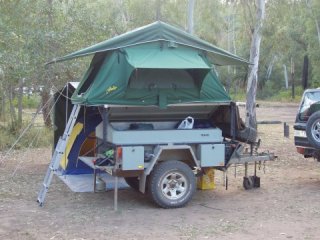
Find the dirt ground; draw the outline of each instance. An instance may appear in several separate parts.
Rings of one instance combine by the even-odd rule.
[[[120,190],[119,195],[119,208],[117,212],[113,211],[113,190],[102,193],[73,193],[60,180],[55,177],[47,196],[45,206],[41,208],[36,203],[37,193],[44,176],[50,157],[50,149],[36,149],[27,152],[19,151],[10,156],[0,168],[0,239],[133,239],[256,239],[320,239],[320,164],[312,159],[305,159],[296,153],[293,141],[293,123],[297,109],[297,104],[275,104],[263,103],[257,111],[258,120],[278,120],[287,122],[290,126],[290,138],[283,138],[283,124],[271,125],[259,125],[258,129],[263,148],[275,153],[279,157],[276,161],[267,163],[258,173],[261,178],[261,188],[247,191],[242,188],[242,179],[244,172],[242,167],[235,168],[231,167],[228,172],[229,180],[229,188],[225,191],[222,173],[216,172],[216,182],[217,186],[215,190],[198,191],[190,203],[185,208],[165,210],[158,208],[145,196],[130,189]],[[12,177],[15,168],[17,173]]]

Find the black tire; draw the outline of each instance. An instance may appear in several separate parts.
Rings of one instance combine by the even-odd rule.
[[[313,157],[319,162],[320,162],[320,151],[316,151],[313,153]]]
[[[132,188],[137,191],[139,191],[139,181],[138,177],[124,177],[125,180],[128,185]]]
[[[192,198],[195,192],[196,188],[196,178],[190,167],[186,164],[182,162],[178,161],[166,161],[155,166],[150,176],[149,183],[149,192],[152,199],[157,205],[163,208],[177,208],[185,206]]]
[[[252,143],[256,142],[257,136],[257,130],[253,128],[249,127],[246,127],[246,128],[242,130],[238,130],[236,136],[236,138],[238,141]]]
[[[306,129],[306,133],[309,143],[314,147],[318,149],[320,149],[320,112],[314,112],[309,118],[307,122]]]

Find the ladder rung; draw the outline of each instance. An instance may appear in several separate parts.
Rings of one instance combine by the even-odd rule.
[[[64,154],[64,151],[55,150],[56,153],[59,154]]]

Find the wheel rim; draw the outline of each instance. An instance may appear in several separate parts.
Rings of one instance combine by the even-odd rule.
[[[314,123],[313,124],[311,128],[311,133],[314,140],[320,143],[320,121],[318,120]]]
[[[188,181],[186,177],[182,174],[179,172],[174,171],[168,173],[162,178],[160,183],[161,189],[161,191],[164,196],[165,197],[170,200],[176,200],[182,198],[187,192]]]

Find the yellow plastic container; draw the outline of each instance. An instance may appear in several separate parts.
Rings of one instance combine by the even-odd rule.
[[[203,172],[205,172],[205,174],[197,179],[197,185],[198,189],[205,190],[211,190],[215,188],[214,170],[215,169],[209,168],[211,169],[207,169]]]

